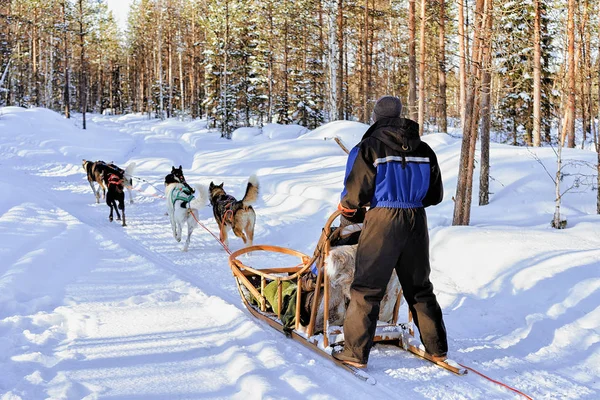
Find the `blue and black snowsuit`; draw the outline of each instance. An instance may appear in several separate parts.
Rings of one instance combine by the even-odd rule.
[[[378,121],[370,127],[359,144],[350,151],[340,205],[346,212],[370,206],[365,218],[363,231],[359,239],[354,280],[351,289],[351,299],[344,323],[345,351],[347,355],[366,363],[373,340],[380,304],[393,269],[395,268],[406,299],[426,350],[432,355],[443,356],[448,350],[446,332],[440,307],[433,292],[433,286],[430,281],[429,240],[425,207],[438,204],[443,200],[442,180],[436,156],[432,149],[420,140],[418,124],[411,120],[400,118],[386,118]]]

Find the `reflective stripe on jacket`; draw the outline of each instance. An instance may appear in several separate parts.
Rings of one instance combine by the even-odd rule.
[[[417,123],[406,119],[392,118],[380,120],[369,128],[363,139],[350,153],[347,164],[341,201],[343,207],[355,209],[369,205],[373,207],[399,208],[419,208],[440,203],[443,196],[443,186],[436,155],[428,145],[420,140]]]

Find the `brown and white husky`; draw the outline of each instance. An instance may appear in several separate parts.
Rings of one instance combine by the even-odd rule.
[[[216,185],[211,181],[209,191],[210,204],[212,205],[214,217],[220,228],[220,239],[226,245],[228,245],[228,232],[231,228],[235,235],[243,240],[247,246],[251,246],[253,242],[256,216],[252,206],[258,198],[259,190],[259,184],[257,179],[254,175],[249,178],[243,199],[238,201],[232,196],[226,193],[223,187],[223,183]]]
[[[130,203],[133,203],[133,199],[131,190],[132,184],[132,175],[136,167],[134,162],[130,163],[124,170],[113,163],[109,163],[99,160],[94,162],[83,159],[82,164],[83,168],[86,172],[88,181],[96,198],[96,203],[99,203],[100,195],[100,188],[103,192],[102,197],[106,198],[106,186],[105,181],[111,173],[118,172],[122,177],[124,181],[123,183],[129,194]],[[98,189],[95,189],[93,184],[95,181],[98,185]]]

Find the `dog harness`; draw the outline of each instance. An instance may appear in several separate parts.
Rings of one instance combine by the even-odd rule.
[[[176,201],[179,201],[178,200],[183,202],[182,207],[183,208],[185,208],[186,204],[190,202],[195,198],[193,194],[186,188],[182,186],[175,189],[171,192],[171,199],[174,208]]]
[[[114,174],[110,174],[108,178],[108,185],[118,185],[122,183],[122,180],[118,175]]]

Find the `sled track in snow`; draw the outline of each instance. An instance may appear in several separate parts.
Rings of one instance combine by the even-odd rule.
[[[88,215],[71,214],[77,219],[106,238],[112,240],[124,249],[147,260],[159,268],[167,270],[180,279],[191,284],[209,296],[216,296],[241,311],[250,320],[264,328],[263,332],[276,342],[282,342],[286,340],[285,344],[294,348],[295,352],[306,354],[308,358],[313,358],[322,366],[335,373],[337,379],[341,377],[349,382],[354,382],[356,378],[341,369],[333,363],[311,352],[307,352],[304,346],[286,338],[276,332],[267,324],[251,317],[239,298],[238,293],[231,293],[215,285],[208,285],[176,263],[166,256],[147,248],[136,239],[129,236],[118,224],[103,222],[105,215],[95,210]],[[370,375],[377,379],[377,384],[371,387],[365,382],[365,388],[369,387],[369,394],[378,397],[375,392],[380,392],[382,396],[392,399],[398,397],[399,393],[385,383],[390,377],[383,371],[369,371]],[[447,376],[461,381],[459,386],[470,386],[489,393],[494,393],[503,397],[510,398],[514,397],[507,392],[483,381],[478,384],[471,379],[464,377],[454,377],[449,371]],[[228,256],[219,245],[213,253],[222,253],[224,268],[230,269],[226,262]],[[186,257],[193,257],[195,253],[182,253]],[[164,243],[163,239],[156,237],[157,244]],[[169,230],[168,223],[165,219],[165,230]],[[433,366],[431,369],[437,371],[437,367]],[[413,358],[409,354],[407,358]],[[427,361],[421,361],[426,365]],[[404,354],[399,350],[399,354]]]

